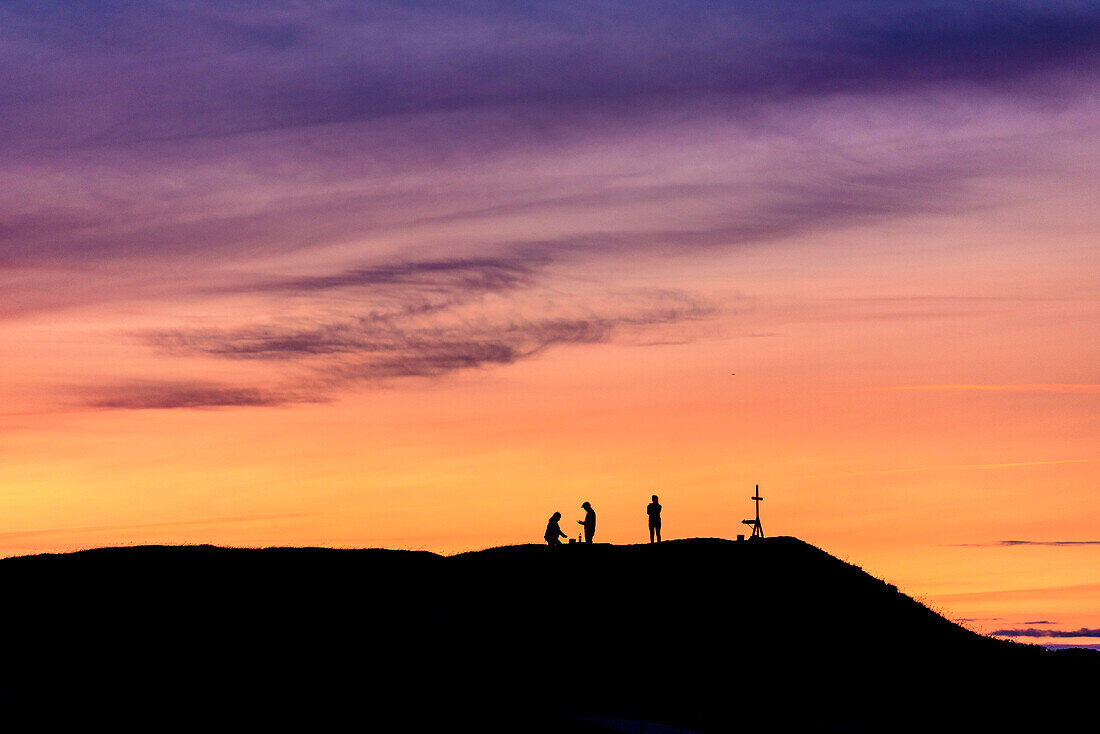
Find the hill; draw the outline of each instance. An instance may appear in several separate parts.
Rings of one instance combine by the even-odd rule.
[[[746,542],[700,539],[631,546],[511,546],[445,557],[424,552],[303,548],[229,549],[207,546],[118,548],[4,559],[0,569],[7,602],[0,616],[8,643],[0,690],[6,710],[24,717],[141,725],[177,724],[324,729],[358,721],[364,728],[430,732],[472,727],[486,731],[600,731],[577,716],[623,716],[710,732],[764,726],[776,731],[1014,730],[1042,723],[1045,729],[1085,703],[1100,673],[1100,654],[1056,652],[984,638],[951,623],[880,580],[792,537]]]

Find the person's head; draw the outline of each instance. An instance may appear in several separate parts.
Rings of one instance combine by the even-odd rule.
[[[560,512],[556,512],[551,516],[550,520],[555,522],[559,520],[560,520],[561,516]]]
[[[582,505],[582,509],[591,509],[591,505],[588,501],[584,501]]]
[[[658,496],[656,495],[652,495],[652,500],[655,504],[656,503],[658,502]]]

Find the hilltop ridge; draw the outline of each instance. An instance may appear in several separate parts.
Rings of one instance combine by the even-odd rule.
[[[2,687],[6,700],[33,701],[36,696],[87,696],[85,705],[113,712],[153,709],[228,711],[262,717],[273,705],[280,720],[365,708],[397,727],[412,710],[436,726],[474,718],[484,730],[520,718],[527,730],[580,726],[569,716],[622,714],[707,731],[726,731],[738,723],[772,724],[800,731],[877,731],[883,716],[910,711],[894,728],[930,725],[950,708],[959,722],[1020,721],[989,707],[988,695],[1022,685],[1071,691],[1076,679],[1100,673],[1096,659],[1072,661],[1041,649],[982,637],[941,617],[894,587],[794,537],[737,542],[718,539],[669,540],[658,545],[508,546],[443,556],[422,551],[145,546],[0,560],[0,581],[18,603],[0,612],[6,630],[20,630]]]

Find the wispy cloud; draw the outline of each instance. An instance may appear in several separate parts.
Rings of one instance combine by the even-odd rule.
[[[810,478],[839,478],[855,476],[868,476],[940,471],[1018,468],[1053,465],[1097,463],[1100,459],[1065,459],[1061,460],[1047,460],[1020,462],[986,463],[943,465],[873,470],[858,472],[851,472],[805,475]]]
[[[897,386],[889,389],[907,391],[982,391],[1005,392],[1038,392],[1061,393],[1100,393],[1100,384],[1044,383],[1032,383],[1028,384],[955,384]]]
[[[970,543],[948,544],[953,547],[1005,547],[1028,546],[1064,546],[1068,547],[1081,546],[1100,546],[1100,540],[1070,540],[1062,541],[1016,540],[999,540],[999,541],[980,543]]]
[[[323,513],[309,512],[220,517],[214,518],[125,524],[9,531],[0,533],[0,543],[7,541],[26,541],[42,538],[71,535],[78,536],[107,532],[126,531],[134,531],[183,527],[194,527],[255,522],[266,522],[316,516]]]
[[[1100,598],[1100,583],[1074,585],[1009,589],[941,594],[936,595],[936,602],[948,602],[963,601],[967,602],[984,601],[1003,601],[1056,599],[1061,600],[1074,599],[1093,603]]]
[[[1057,638],[1090,637],[1100,637],[1100,628],[1088,629],[1090,628],[1081,628],[1077,630],[1058,630],[1031,628],[1024,629],[1010,629],[996,630],[991,633],[996,636],[1009,637]]]
[[[992,621],[998,621],[1004,619],[1001,617],[975,617],[973,618],[955,618],[954,621],[961,623],[969,622]]]
[[[140,334],[143,343],[179,358],[198,357],[235,361],[259,361],[280,363],[297,369],[281,383],[265,387],[238,387],[206,383],[152,382],[102,386],[89,389],[83,405],[98,409],[187,409],[192,408],[275,407],[331,400],[341,393],[365,385],[406,378],[440,378],[457,372],[507,365],[536,356],[552,346],[604,344],[616,336],[644,335],[655,327],[682,326],[713,314],[713,305],[676,291],[642,291],[620,298],[606,313],[542,318],[526,316],[514,307],[498,311],[471,307],[465,282],[471,276],[464,265],[458,282],[452,282],[453,268],[405,269],[402,273],[447,273],[447,284],[432,279],[431,288],[441,298],[429,308],[422,307],[420,289],[384,294],[385,308],[367,307],[368,315],[320,322],[257,325],[233,329],[206,329],[163,331]],[[361,303],[341,300],[331,307],[344,310]],[[314,289],[316,281],[309,280],[307,288]],[[638,343],[654,343],[647,336]]]
[[[265,291],[291,293],[330,291],[341,289],[370,288],[375,293],[380,288],[399,288],[402,295],[407,296],[412,290],[443,291],[450,295],[457,293],[482,293],[511,290],[530,284],[535,270],[550,260],[544,253],[527,253],[523,257],[517,253],[510,257],[491,258],[487,257],[406,262],[349,269],[332,275],[290,278],[233,286],[230,290]]]
[[[291,326],[259,326],[233,330],[206,330],[155,332],[142,336],[148,344],[181,356],[202,355],[234,359],[292,360],[318,356],[355,354],[383,362],[392,360],[415,362],[422,360],[466,363],[466,355],[474,362],[509,362],[534,355],[549,346],[561,344],[593,344],[607,341],[614,330],[623,327],[642,327],[668,324],[702,318],[711,310],[702,304],[686,302],[669,308],[649,309],[633,313],[582,318],[514,319],[504,322],[467,322],[449,325],[431,324],[410,324],[395,316],[372,316],[302,328]]]
[[[85,389],[82,404],[86,407],[101,409],[149,410],[278,407],[294,404],[322,402],[328,398],[316,393],[270,391],[251,387],[235,387],[208,382],[144,381],[139,383],[109,385]]]

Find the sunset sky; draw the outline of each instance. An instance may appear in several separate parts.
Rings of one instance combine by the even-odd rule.
[[[1045,644],[1100,644],[1100,8],[1093,2],[574,2],[88,2],[2,2],[0,10],[0,556],[141,543],[421,548],[444,553],[540,540],[548,515],[560,510],[568,533],[587,499],[598,513],[597,541],[628,543],[647,540],[645,504],[660,494],[666,538],[737,535],[759,483],[765,533],[797,536],[871,572],[973,629]]]

